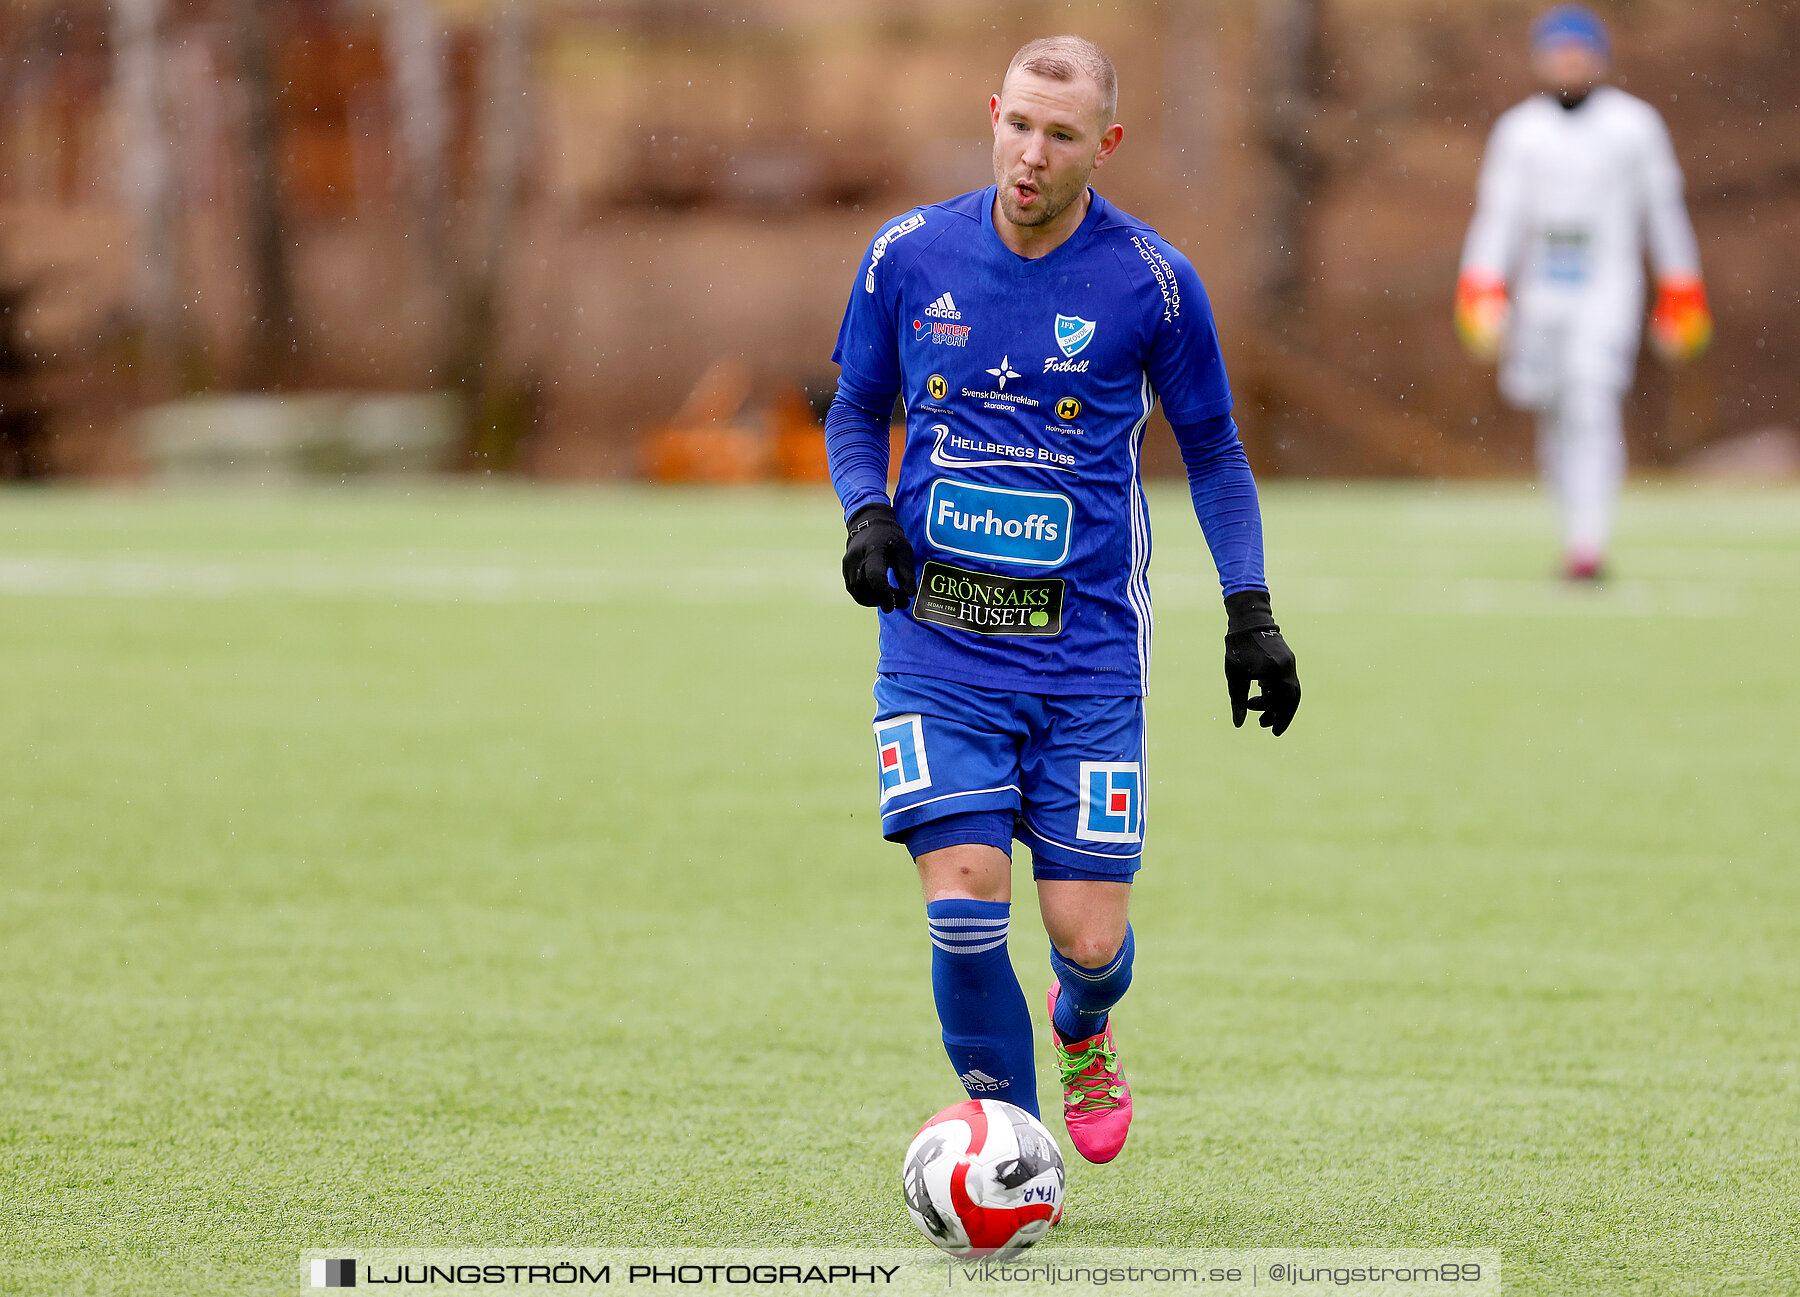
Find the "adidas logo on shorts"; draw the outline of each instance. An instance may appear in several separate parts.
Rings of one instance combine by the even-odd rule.
[[[937,299],[922,313],[926,316],[957,320],[961,319],[961,313],[956,307],[950,293],[946,292]]]

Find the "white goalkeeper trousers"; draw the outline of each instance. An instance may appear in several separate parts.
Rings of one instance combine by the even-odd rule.
[[[1571,557],[1598,561],[1605,554],[1627,462],[1622,413],[1623,393],[1606,386],[1588,383],[1566,383],[1537,413],[1537,454],[1541,476],[1555,496],[1560,512],[1565,553]]]
[[[1626,466],[1622,411],[1624,396],[1633,378],[1639,339],[1640,285],[1604,292],[1591,284],[1579,292],[1531,284],[1522,287],[1499,378],[1502,395],[1514,405],[1537,413],[1538,468],[1560,507],[1564,548],[1570,560],[1600,561],[1605,554]]]

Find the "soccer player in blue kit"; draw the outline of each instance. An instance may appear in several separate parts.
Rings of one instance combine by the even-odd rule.
[[[1191,264],[1146,225],[1113,207],[1087,184],[1120,145],[1115,71],[1100,49],[1078,36],[1034,40],[1015,55],[991,107],[995,186],[906,213],[880,229],[858,270],[834,356],[842,371],[826,425],[831,474],[848,526],[845,584],[858,603],[880,609],[875,728],[883,835],[914,855],[926,902],[934,997],[950,1062],[970,1096],[1002,1099],[1038,1113],[1029,1010],[1007,955],[1013,839],[1029,847],[1055,974],[1047,996],[1070,1140],[1088,1161],[1109,1162],[1125,1143],[1133,1108],[1108,1016],[1130,984],[1135,942],[1127,911],[1145,831],[1144,697],[1151,655],[1150,533],[1138,462],[1152,406],[1160,400],[1180,444],[1195,508],[1221,578],[1227,618],[1225,669],[1235,725],[1254,709],[1275,736],[1287,729],[1301,696],[1293,658],[1270,613],[1256,487],[1238,435],[1210,304]],[[907,426],[895,497],[887,497],[890,411],[903,399]]]

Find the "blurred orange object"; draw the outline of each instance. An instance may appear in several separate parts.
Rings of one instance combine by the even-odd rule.
[[[1706,350],[1713,337],[1714,326],[1702,281],[1697,276],[1671,276],[1660,281],[1658,295],[1651,319],[1650,335],[1652,346],[1661,359],[1672,364],[1694,360]]]
[[[669,423],[647,435],[640,450],[645,473],[659,483],[739,483],[752,481],[763,475],[768,456],[765,438],[755,429],[735,423],[748,397],[751,384],[748,368],[737,359],[723,359],[709,366]]]
[[[791,384],[780,389],[771,400],[768,411],[768,423],[774,435],[773,465],[776,476],[789,482],[822,482],[830,480],[823,429],[815,417],[804,392]]]
[[[751,429],[734,427],[685,429],[666,426],[647,437],[642,446],[643,467],[650,479],[660,483],[743,483],[761,478],[767,458],[764,439]]]
[[[1501,279],[1487,271],[1470,269],[1460,276],[1457,286],[1455,304],[1455,328],[1460,341],[1471,358],[1482,363],[1493,363],[1498,357],[1504,340],[1509,311],[1505,285]]]
[[[731,422],[742,410],[751,392],[751,374],[744,362],[735,358],[724,358],[714,362],[703,373],[686,399],[669,421],[669,427],[682,427]]]

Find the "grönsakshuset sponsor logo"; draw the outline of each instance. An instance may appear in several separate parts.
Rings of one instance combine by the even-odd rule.
[[[1063,627],[1065,581],[1060,578],[1019,578],[967,570],[932,560],[923,565],[911,614],[916,620],[988,636],[1047,637],[1058,635]]]

